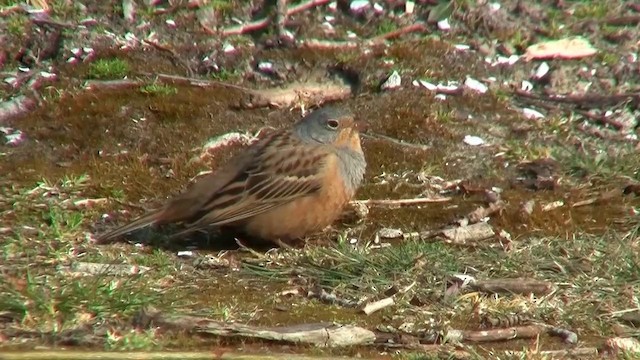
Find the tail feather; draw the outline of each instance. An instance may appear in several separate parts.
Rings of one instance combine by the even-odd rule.
[[[109,232],[98,237],[97,240],[98,243],[106,243],[116,238],[131,232],[142,228],[155,223],[159,220],[159,216],[162,212],[160,209],[159,211],[155,211],[145,215],[137,219],[132,222],[117,228]]]

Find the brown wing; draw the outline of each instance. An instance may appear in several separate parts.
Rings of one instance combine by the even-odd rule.
[[[322,145],[314,146],[300,144],[290,133],[281,133],[272,137],[270,141],[256,152],[243,171],[240,171],[234,179],[221,188],[209,198],[192,218],[188,229],[177,234],[177,236],[211,226],[216,226],[235,223],[249,218],[301,197],[310,195],[320,190],[322,184],[321,173],[325,160],[330,154],[329,149]]]
[[[185,191],[174,198],[163,208],[152,211],[133,221],[98,237],[97,243],[105,243],[120,236],[152,224],[158,225],[177,222],[188,221],[194,217],[206,203],[208,199],[215,195],[219,190],[234,180],[243,170],[250,161],[253,156],[254,150],[250,148],[232,158],[228,164],[220,169],[200,179]],[[256,144],[256,148],[260,148],[260,144]]]

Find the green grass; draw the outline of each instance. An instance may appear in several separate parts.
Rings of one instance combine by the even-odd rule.
[[[124,60],[117,58],[111,58],[107,59],[99,59],[90,64],[88,71],[88,77],[92,79],[107,80],[120,79],[128,75],[130,71],[130,67],[128,63]]]
[[[176,94],[178,90],[176,87],[169,85],[157,83],[153,83],[144,86],[140,88],[140,92],[148,95],[167,96]]]
[[[14,313],[19,320],[21,329],[39,332],[48,338],[63,336],[66,331],[88,326],[98,333],[103,329],[109,328],[109,335],[103,339],[106,348],[126,350],[154,348],[156,342],[149,332],[139,332],[124,328],[122,334],[116,336],[120,322],[129,319],[145,305],[161,306],[166,302],[172,303],[179,297],[179,293],[172,293],[166,287],[154,285],[175,270],[166,252],[157,252],[145,257],[135,253],[128,254],[104,253],[100,249],[88,247],[86,232],[88,215],[96,213],[92,210],[77,209],[68,205],[83,197],[83,193],[90,190],[88,185],[91,180],[87,175],[66,176],[58,180],[45,179],[26,189],[8,188],[3,195],[11,199],[13,206],[12,212],[19,219],[3,223],[13,225],[14,232],[5,239],[0,247],[0,271],[3,275],[0,281],[0,309]],[[115,264],[124,263],[151,267],[152,271],[141,275],[116,276],[105,274],[79,274],[72,272],[73,264],[80,261],[104,264]]]

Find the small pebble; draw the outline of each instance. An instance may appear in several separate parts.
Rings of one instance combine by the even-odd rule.
[[[550,68],[547,62],[542,62],[536,70],[535,74],[534,75],[534,79],[538,79],[537,80],[541,79],[547,75],[550,69]]]
[[[273,63],[269,62],[261,62],[259,63],[258,64],[258,68],[261,72],[268,73],[273,73],[274,69]]]
[[[437,24],[438,28],[442,31],[447,31],[451,30],[451,26],[449,23],[448,19],[446,19],[439,21]]]
[[[393,239],[402,237],[404,233],[403,231],[399,229],[389,228],[383,228],[378,231],[377,236],[378,234],[379,238],[386,239]]]
[[[401,77],[398,72],[394,70],[393,72],[386,80],[381,86],[382,91],[383,90],[390,90],[395,89],[401,86]]]
[[[359,14],[371,7],[370,1],[366,0],[355,0],[350,3],[350,11],[355,14]]]
[[[438,88],[437,87],[436,85],[424,80],[415,80],[411,83],[415,86],[420,86],[426,88],[427,90],[434,91]]]
[[[413,1],[406,1],[405,6],[405,13],[407,14],[411,14],[414,12],[415,6],[415,2]]]
[[[488,91],[488,87],[479,81],[474,79],[470,77],[467,77],[464,84],[466,87],[479,93],[485,93]]]
[[[236,48],[232,45],[228,43],[225,43],[223,46],[223,52],[226,54],[234,53],[236,50]]]
[[[532,91],[533,89],[533,84],[530,82],[526,80],[523,80],[521,86],[521,90],[528,92]]]
[[[464,143],[471,146],[477,146],[482,145],[486,142],[481,138],[477,136],[467,135],[466,135],[463,140]]]
[[[524,108],[522,109],[524,116],[528,119],[535,119],[544,118],[544,115],[541,113],[535,110],[528,108]]]

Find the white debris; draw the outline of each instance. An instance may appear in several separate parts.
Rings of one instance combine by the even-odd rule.
[[[415,86],[421,86],[427,89],[427,90],[434,91],[438,88],[437,87],[436,85],[424,80],[415,80],[411,83]]]
[[[222,51],[226,54],[230,54],[235,52],[236,50],[236,48],[232,45],[228,43],[224,43]]]
[[[471,146],[477,146],[482,145],[486,142],[483,139],[477,136],[470,135],[466,135],[463,140],[464,143]]]
[[[274,69],[274,67],[273,63],[264,61],[258,63],[258,70],[265,73],[272,73]]]
[[[541,79],[546,75],[547,75],[550,69],[550,68],[547,62],[542,62],[536,70],[535,74],[534,75],[534,79]]]
[[[462,44],[455,44],[454,47],[456,50],[465,51],[470,49],[470,45]]]
[[[542,211],[547,212],[558,208],[564,206],[564,201],[560,200],[543,205],[542,207]]]
[[[5,133],[6,144],[9,145],[16,146],[20,144],[24,139],[24,134],[22,131],[8,127],[0,127],[0,133],[1,131],[4,135]]]
[[[415,6],[415,2],[413,1],[406,1],[405,6],[405,13],[407,14],[411,14],[414,12]]]
[[[401,77],[398,72],[394,70],[393,72],[386,80],[381,86],[382,91],[383,90],[391,90],[397,88],[401,86]]]
[[[522,109],[524,116],[528,119],[535,119],[544,118],[544,115],[541,113],[535,110],[528,108],[524,108]]]
[[[467,77],[464,84],[466,87],[479,93],[485,93],[488,91],[488,87],[479,81],[474,79],[470,77]]]
[[[459,85],[457,83],[453,82],[448,82],[446,85],[441,83],[440,82],[437,86],[437,90],[445,91],[449,92],[453,92],[459,89]]]
[[[370,1],[366,0],[355,0],[350,3],[350,11],[355,14],[359,14],[365,11],[371,7]]]
[[[56,79],[57,77],[58,76],[54,73],[51,73],[46,71],[42,71],[41,70],[40,75],[42,78],[50,80],[51,79]]]
[[[491,66],[503,65],[506,64],[511,66],[518,62],[520,58],[520,56],[514,54],[508,57],[500,56],[497,57],[496,61],[491,62],[491,59],[487,59],[487,62],[491,64]]]
[[[533,84],[530,82],[526,80],[523,80],[521,86],[521,90],[528,92],[532,91],[533,89]]]
[[[378,231],[377,236],[378,234],[379,238],[386,239],[393,239],[402,237],[404,233],[403,231],[399,229],[389,228],[383,228]]]
[[[451,25],[449,23],[448,19],[446,19],[439,21],[437,24],[438,28],[442,31],[448,31],[451,29]]]

